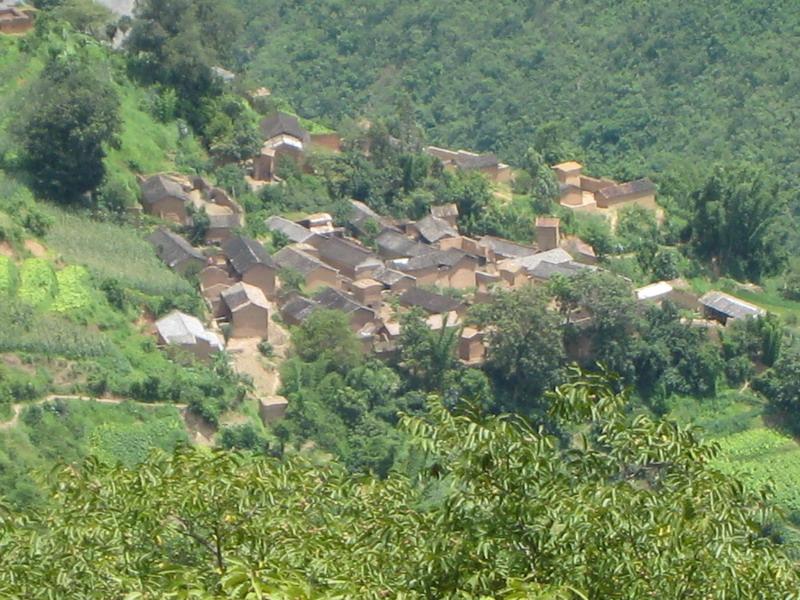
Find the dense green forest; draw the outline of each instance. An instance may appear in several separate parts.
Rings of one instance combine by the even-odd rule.
[[[335,122],[344,116],[377,115],[420,125],[432,143],[495,151],[506,160],[516,163],[531,144],[539,147],[550,160],[583,159],[594,173],[623,177],[672,174],[701,177],[713,162],[744,158],[766,163],[786,187],[796,187],[800,167],[794,150],[798,145],[796,97],[800,80],[792,65],[797,62],[795,39],[800,17],[792,0],[762,2],[726,0],[712,4],[698,0],[686,2],[540,1],[454,2],[367,0],[302,3],[280,0],[238,0],[246,25],[235,45],[237,62],[250,77],[290,100],[301,114]]]
[[[133,19],[119,19],[90,0],[40,0],[35,29],[22,36],[0,36],[0,596],[14,598],[645,598],[791,598],[798,588],[800,379],[800,264],[794,257],[798,178],[793,121],[797,77],[791,67],[800,23],[791,3],[521,2],[480,3],[245,0],[140,0]],[[274,303],[271,325],[286,331],[283,349],[259,338],[257,363],[269,366],[289,407],[280,422],[262,422],[253,378],[237,370],[232,351],[206,363],[156,347],[152,322],[175,309],[211,321],[195,272],[177,274],[160,262],[145,237],[164,225],[202,247],[208,219],[179,226],[139,210],[139,178],[165,170],[202,176],[236,198],[248,216],[244,231],[272,254],[290,241],[266,229],[265,218],[327,212],[366,248],[376,249],[377,221],[354,227],[351,199],[398,221],[422,219],[436,204],[456,204],[460,233],[532,243],[536,216],[558,215],[564,235],[579,236],[593,247],[601,268],[509,290],[493,289],[488,302],[475,301],[476,289],[428,288],[469,305],[458,327],[431,328],[423,312],[386,303],[401,327],[397,352],[378,360],[338,310],[318,310],[296,327],[285,325]],[[561,207],[551,164],[568,158],[583,161],[590,173],[623,179],[650,176],[658,183],[660,214],[635,206],[620,210],[614,222]],[[260,120],[277,109],[297,113],[305,129],[342,133],[342,151],[311,153],[303,165],[283,164],[279,183],[251,189],[247,161],[261,149]],[[637,303],[633,288],[659,280],[677,280],[691,295],[721,289],[766,309],[765,316],[719,327],[695,322],[699,314],[670,302]],[[497,185],[479,174],[448,170],[421,149],[428,143],[493,152],[516,167],[513,185]],[[459,336],[465,325],[486,332],[486,361],[469,365],[457,359]],[[282,269],[281,292],[313,296],[299,273]],[[251,92],[264,85],[272,94],[255,99]]]

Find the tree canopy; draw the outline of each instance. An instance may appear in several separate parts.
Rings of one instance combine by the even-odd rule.
[[[708,466],[715,449],[700,442],[693,431],[666,421],[627,416],[626,398],[605,375],[584,374],[549,395],[552,416],[565,427],[579,427],[583,433],[564,443],[512,416],[486,417],[463,405],[450,410],[433,400],[426,416],[404,419],[404,427],[426,464],[416,481],[396,473],[385,480],[348,475],[335,465],[320,467],[299,458],[284,460],[185,449],[172,456],[156,454],[137,470],[102,465],[93,460],[54,473],[51,505],[25,515],[4,512],[0,526],[0,594],[6,597],[161,598],[482,598],[632,598],[791,597],[800,584],[796,568],[768,538],[771,515],[766,497],[747,493],[740,483]]]

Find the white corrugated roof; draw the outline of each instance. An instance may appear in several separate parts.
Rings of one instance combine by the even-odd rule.
[[[665,281],[661,281],[638,288],[634,291],[638,300],[645,300],[655,298],[669,293],[673,291],[673,287]]]

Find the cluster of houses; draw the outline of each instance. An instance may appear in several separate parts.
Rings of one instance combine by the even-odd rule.
[[[158,174],[141,181],[141,202],[144,211],[180,226],[191,225],[200,211],[207,213],[209,221],[202,251],[167,227],[158,228],[149,239],[159,257],[176,272],[196,275],[214,321],[209,329],[193,317],[175,311],[155,323],[160,343],[185,349],[203,360],[225,347],[225,338],[268,338],[271,317],[278,315],[287,325],[298,325],[319,309],[342,311],[366,350],[385,357],[397,352],[401,330],[401,315],[417,309],[432,330],[459,329],[458,356],[465,364],[480,364],[486,353],[486,332],[462,324],[469,305],[493,300],[493,289],[545,284],[555,276],[567,277],[599,267],[592,247],[579,238],[563,235],[558,217],[540,216],[535,221],[535,238],[526,244],[492,236],[470,237],[460,232],[456,204],[433,205],[427,215],[415,221],[401,220],[378,214],[361,201],[351,200],[348,217],[338,224],[328,213],[315,213],[293,221],[278,215],[267,218],[264,225],[283,246],[271,255],[259,241],[240,234],[244,221],[244,210],[223,190],[198,177]],[[623,183],[583,176],[581,164],[570,162],[553,167],[561,186],[561,204],[575,209],[613,212],[620,207],[634,204],[657,210],[654,185],[647,179]],[[276,113],[260,124],[265,141],[260,155],[251,162],[253,180],[278,182],[281,156],[302,164],[307,151],[314,146],[337,152],[341,140],[334,134],[311,135],[292,114]],[[763,315],[763,309],[716,290],[699,298],[673,282],[658,282],[635,290],[636,300],[647,304],[669,298],[680,306],[703,313],[703,326]],[[493,156],[429,147],[425,151],[441,160],[445,168],[479,171],[496,183],[509,181],[514,174]]]
[[[23,34],[33,28],[35,17],[35,10],[21,3],[4,1],[0,1],[0,34]]]

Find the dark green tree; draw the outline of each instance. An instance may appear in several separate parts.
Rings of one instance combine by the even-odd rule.
[[[37,191],[48,198],[64,202],[74,201],[85,193],[94,191],[102,182],[105,176],[104,159],[106,155],[106,146],[115,144],[120,127],[119,100],[108,73],[104,73],[102,67],[73,55],[53,58],[27,93],[25,107],[16,124],[15,131],[22,149],[23,164]]]
[[[693,194],[694,214],[692,224],[692,245],[699,256],[711,262],[712,266],[721,272],[737,277],[757,281],[765,276],[782,272],[789,255],[787,241],[791,220],[784,197],[777,180],[762,168],[752,164],[739,164],[716,168],[703,187]]]

